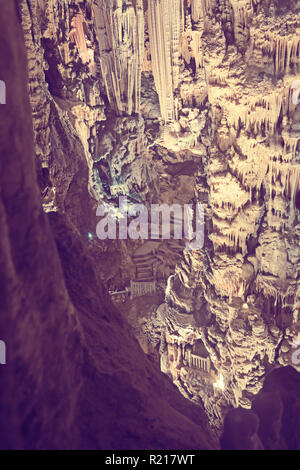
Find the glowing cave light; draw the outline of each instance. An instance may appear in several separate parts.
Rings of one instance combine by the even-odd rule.
[[[218,379],[213,385],[216,389],[217,388],[221,390],[224,390],[225,386],[224,379],[222,374],[221,373]]]
[[[167,301],[169,298],[172,285],[171,283],[172,279],[176,276],[174,275],[170,275],[168,278],[167,282],[167,286],[165,292],[165,300]]]
[[[6,104],[6,86],[4,81],[0,80],[0,104]]]

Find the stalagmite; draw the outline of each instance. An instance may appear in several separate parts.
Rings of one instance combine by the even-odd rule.
[[[111,105],[119,114],[126,113],[130,115],[133,113],[139,113],[140,105],[141,81],[141,75],[144,51],[144,25],[143,0],[136,0],[134,6],[131,0],[94,0],[92,7],[93,11],[96,31],[100,50],[100,57],[101,69],[109,101]]]

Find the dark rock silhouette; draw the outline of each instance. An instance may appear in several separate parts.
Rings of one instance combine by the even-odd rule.
[[[0,368],[0,447],[6,449],[52,449],[61,448],[134,449],[160,448],[167,449],[217,448],[217,441],[211,437],[204,412],[184,399],[164,375],[157,370],[142,352],[128,327],[103,293],[102,287],[95,274],[93,260],[86,252],[83,242],[64,216],[52,215],[50,224],[48,218],[42,210],[34,160],[31,113],[28,99],[26,65],[24,46],[15,1],[1,3],[0,30],[0,68],[2,77],[7,84],[7,106],[0,106],[0,280],[0,325],[1,339],[7,344],[7,363]]]

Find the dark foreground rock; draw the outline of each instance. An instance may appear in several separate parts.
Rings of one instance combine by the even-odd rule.
[[[0,29],[0,62],[1,78],[7,83],[7,106],[0,106],[0,279],[0,333],[7,346],[7,363],[0,368],[0,447],[23,449],[87,448],[110,449],[205,449],[217,447],[217,441],[211,437],[203,410],[192,405],[183,398],[166,377],[159,372],[144,355],[128,327],[103,293],[101,286],[96,278],[92,259],[86,254],[82,242],[63,216],[52,216],[51,224],[42,210],[34,160],[31,115],[27,91],[27,74],[23,39],[18,19],[17,2],[1,2]]]

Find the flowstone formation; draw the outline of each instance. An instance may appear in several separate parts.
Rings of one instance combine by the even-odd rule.
[[[192,57],[201,54],[200,68],[195,60],[189,92],[202,88],[206,90],[207,100],[199,109],[208,108],[211,121],[210,133],[201,141],[207,144],[204,168],[205,184],[195,181],[195,195],[206,207],[206,240],[204,249],[197,252],[185,252],[172,280],[165,309],[166,339],[164,366],[188,396],[196,400],[201,398],[215,423],[222,420],[223,410],[228,404],[250,408],[252,399],[262,387],[265,375],[274,367],[281,365],[292,365],[292,346],[299,333],[299,188],[299,137],[300,108],[294,98],[293,86],[299,70],[299,8],[286,9],[272,2],[193,2],[191,10],[186,10],[186,27],[183,37],[189,34],[191,44],[200,33],[196,54],[193,47],[188,48]],[[215,381],[214,393],[198,390],[208,374],[201,368],[196,381],[194,369],[186,358],[190,347],[194,348],[200,339],[208,353],[217,376],[221,382]],[[179,110],[179,120],[168,124],[166,133],[173,135],[175,127],[181,124]],[[184,107],[188,107],[179,85],[177,92]],[[174,348],[182,353],[173,355],[170,351]],[[202,137],[202,132],[195,142],[195,148]]]
[[[213,427],[220,428],[229,407],[251,408],[251,403],[262,387],[267,374],[274,368],[289,365],[299,370],[299,365],[292,360],[294,347],[300,337],[299,309],[300,305],[299,263],[300,259],[300,98],[300,6],[298,1],[260,0],[104,0],[37,2],[30,0],[20,3],[29,63],[30,93],[35,134],[35,143],[45,210],[67,213],[82,234],[90,227],[94,231],[96,204],[101,201],[116,205],[118,196],[127,196],[130,203],[203,204],[205,215],[205,242],[202,249],[189,251],[177,240],[139,240],[93,241],[89,249],[99,260],[99,274],[106,282],[112,298],[132,325],[143,349],[173,381],[187,398],[204,405]],[[112,247],[115,263],[108,262]],[[134,291],[128,300],[129,285]],[[136,282],[145,283],[138,290]]]

